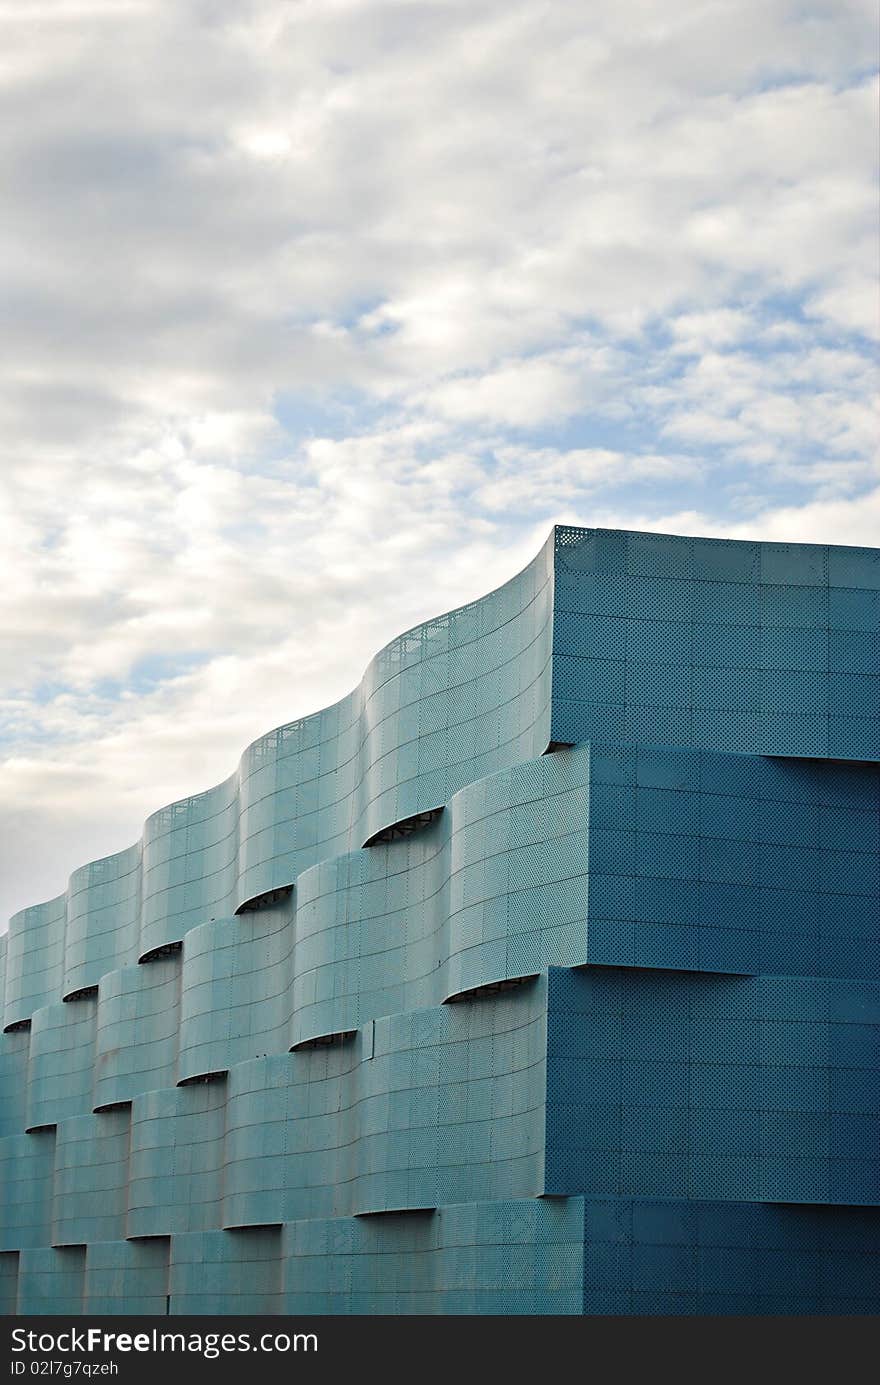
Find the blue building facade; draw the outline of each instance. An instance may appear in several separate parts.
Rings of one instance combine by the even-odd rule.
[[[492,1314],[861,1313],[880,1311],[880,660],[880,550],[728,541],[557,527],[532,564],[495,593],[402,635],[378,655],[351,696],[253,743],[227,782],[155,813],[136,846],[76,871],[64,896],[16,914],[0,944],[4,1030],[0,1047],[0,1298],[6,1313],[488,1313]]]

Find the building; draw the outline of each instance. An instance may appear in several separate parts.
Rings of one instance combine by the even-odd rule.
[[[23,1313],[859,1313],[880,1311],[880,1078],[878,1072],[880,885],[880,550],[739,542],[557,527],[533,563],[496,592],[399,637],[377,656],[350,697],[253,743],[227,782],[155,813],[136,847],[77,870],[65,895],[13,918],[5,949],[0,1263],[7,1311]]]

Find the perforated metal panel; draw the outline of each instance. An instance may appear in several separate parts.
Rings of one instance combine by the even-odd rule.
[[[625,1196],[820,1204],[877,1204],[880,1185],[880,1033],[880,988],[871,983],[792,977],[727,977],[617,968],[551,972],[549,1012],[546,1188],[553,1193],[597,1192]]]
[[[726,541],[559,527],[556,532],[553,739],[561,740],[637,741],[747,753],[877,760],[880,756],[878,708],[878,640],[880,636],[880,561],[878,550]]]
[[[795,1208],[773,1204],[699,1201],[640,1200],[623,1197],[585,1200],[584,1312],[590,1313],[633,1314],[859,1314],[875,1312],[880,1289],[880,1257],[875,1222],[860,1210],[814,1206]]]

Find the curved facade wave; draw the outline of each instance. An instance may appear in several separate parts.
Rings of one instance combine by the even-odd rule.
[[[4,1032],[0,1039],[0,1293],[9,1312],[863,1312],[878,1311],[880,821],[878,672],[880,553],[874,550],[733,542],[559,527],[531,565],[495,593],[401,636],[378,655],[347,699],[257,740],[225,783],[154,813],[136,846],[75,871],[65,896],[17,914],[0,946]]]
[[[188,930],[209,919],[233,914],[249,900],[292,883],[307,866],[354,848],[399,820],[441,807],[455,791],[495,770],[542,753],[549,741],[552,626],[552,543],[522,573],[484,599],[422,625],[393,641],[372,661],[356,691],[332,707],[271,731],[246,749],[236,773],[219,786],[170,805],[149,817],[139,844],[75,871],[65,896],[14,915],[9,925],[4,1014],[5,1027],[27,1020],[37,1006],[98,984],[103,975],[181,941]]]

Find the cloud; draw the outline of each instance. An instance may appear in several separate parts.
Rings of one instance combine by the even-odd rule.
[[[0,235],[0,286],[8,316],[3,348],[0,593],[3,767],[0,815],[10,822],[0,913],[60,890],[74,864],[126,844],[159,803],[226,776],[248,738],[344,693],[377,647],[400,629],[502,582],[533,553],[553,519],[860,542],[877,504],[871,336],[875,331],[875,83],[863,56],[875,50],[875,8],[858,0],[739,0],[549,4],[542,0],[300,0],[129,0],[38,0],[0,7],[0,175],[8,192]]]
[[[601,526],[616,527],[625,526],[660,533],[732,538],[753,541],[818,543],[876,547],[876,538],[880,521],[880,486],[854,499],[822,500],[763,510],[738,522],[719,524],[710,513],[686,510],[661,514],[626,515],[608,510],[596,512],[590,522]],[[575,524],[587,521],[570,511],[564,521]]]
[[[447,379],[413,398],[412,403],[436,416],[460,422],[483,422],[517,429],[534,427],[582,413],[597,399],[608,398],[612,380],[619,380],[620,371],[614,371],[615,353],[605,346],[569,348],[505,361],[485,372]]]
[[[573,449],[565,452],[549,448],[533,451],[518,446],[507,446],[499,451],[493,471],[474,492],[474,502],[491,512],[513,516],[519,510],[527,513],[547,515],[549,522],[559,510],[574,500],[606,491],[624,488],[635,481],[661,483],[694,477],[700,468],[694,459],[680,455],[627,454],[604,449]]]

